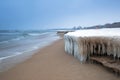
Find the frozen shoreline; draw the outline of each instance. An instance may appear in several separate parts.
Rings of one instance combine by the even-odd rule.
[[[104,29],[97,29],[83,30],[79,30],[74,32],[70,32],[66,34],[65,34],[64,38],[65,44],[65,50],[68,54],[72,54],[75,57],[81,61],[79,62],[85,62],[87,58],[91,55],[95,53],[96,54],[100,54],[102,55],[107,54],[109,57],[109,55],[113,55],[113,59],[115,57],[120,58],[120,28],[106,28]]]
[[[52,44],[43,48],[40,50],[34,55],[29,59],[24,62],[17,65],[11,69],[10,69],[7,71],[0,73],[0,80],[91,80],[119,80],[119,77],[117,77],[108,71],[107,71],[101,67],[97,65],[93,64],[80,64],[80,62],[74,58],[74,57],[67,54],[66,53],[64,50],[64,43],[63,39],[59,39],[61,40],[56,41]]]

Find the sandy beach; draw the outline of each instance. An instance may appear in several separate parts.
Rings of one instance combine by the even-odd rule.
[[[64,48],[64,43],[63,39],[59,39],[61,40],[56,41],[52,44],[39,50],[33,57],[24,62],[19,64],[5,72],[0,73],[0,80],[119,80],[119,77],[115,76],[112,72],[110,72],[103,67],[95,64],[82,64],[76,59],[72,56],[65,53]]]

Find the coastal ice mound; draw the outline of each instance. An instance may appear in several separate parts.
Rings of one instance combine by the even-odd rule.
[[[65,51],[69,54],[71,54],[82,62],[85,62],[90,56],[91,55],[97,54],[98,55],[109,55],[107,56],[112,55],[114,59],[115,57],[120,58],[120,28],[105,28],[103,29],[96,29],[82,30],[78,30],[74,32],[70,32],[64,35],[65,49]]]

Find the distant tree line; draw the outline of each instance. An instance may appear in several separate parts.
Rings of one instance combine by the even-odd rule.
[[[75,30],[86,29],[95,29],[108,28],[120,28],[120,22],[113,22],[115,23],[110,23],[112,24],[108,23],[103,25],[97,25],[88,27],[76,26],[75,26],[71,29]]]
[[[84,29],[80,26],[75,26],[74,25],[73,30],[77,30]]]

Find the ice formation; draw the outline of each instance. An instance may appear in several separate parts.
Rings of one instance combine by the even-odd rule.
[[[70,32],[64,35],[65,49],[66,52],[70,54],[71,54],[82,62],[85,62],[87,59],[88,57],[89,59],[90,55],[95,55],[93,54],[100,55],[109,55],[107,56],[112,55],[114,59],[115,57],[120,58],[120,28],[106,28],[104,29],[97,29],[83,30],[79,30],[74,32]]]

